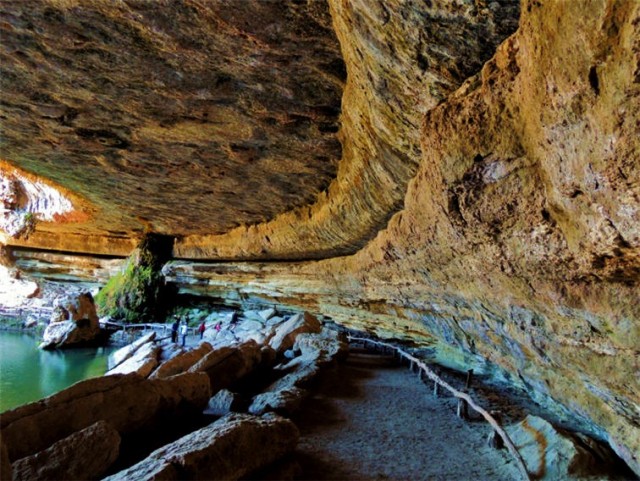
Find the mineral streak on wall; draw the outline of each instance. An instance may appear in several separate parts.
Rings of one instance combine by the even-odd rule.
[[[68,232],[43,226],[28,242],[52,249],[81,250],[83,237],[94,239],[94,249],[111,250],[110,238],[119,239],[118,250],[146,229],[178,237],[166,273],[184,289],[237,302],[251,297],[304,307],[358,328],[426,343],[434,338],[505,368],[533,390],[555,400],[586,421],[640,474],[640,59],[640,2],[626,0],[493,2],[469,1],[333,1],[322,3],[241,2],[243,9],[232,12],[189,2],[170,19],[154,23],[141,6],[92,2],[29,2],[23,18],[13,9],[3,27],[3,40],[20,31],[35,32],[26,20],[44,27],[46,33],[19,38],[5,53],[10,76],[3,79],[3,155],[8,162],[52,179],[83,196],[105,215]],[[75,91],[65,88],[37,98],[35,65],[46,65],[60,76],[50,79],[56,86],[92,58],[92,84]],[[56,22],[71,22],[78,34],[57,48],[45,37]],[[207,69],[228,76],[215,90],[213,80],[197,83]],[[330,90],[316,90],[313,75],[333,75]],[[212,67],[205,53],[215,43],[216,55],[231,58]],[[206,16],[207,22],[193,21],[180,37],[180,22]],[[62,100],[77,116],[56,115]],[[52,59],[74,55],[74,69]],[[259,81],[252,66],[273,77]],[[96,26],[88,34],[75,18]],[[211,101],[207,121],[200,102]],[[258,55],[278,48],[278,56]],[[130,97],[118,97],[124,85]]]

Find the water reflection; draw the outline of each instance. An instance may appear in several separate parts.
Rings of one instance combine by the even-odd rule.
[[[107,357],[114,348],[86,348],[61,351],[44,351],[37,349],[38,339],[26,334],[7,332],[0,332],[0,412],[53,394],[81,380],[102,375],[106,371]]]

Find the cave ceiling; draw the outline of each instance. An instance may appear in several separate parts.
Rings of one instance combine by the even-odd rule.
[[[425,2],[223,1],[158,1],[32,0],[1,3],[0,156],[6,164],[47,180],[75,197],[75,208],[83,212],[67,222],[41,222],[28,244],[36,247],[121,254],[145,231],[177,236],[177,255],[196,258],[289,258],[324,257],[354,252],[374,236],[401,206],[407,183],[415,172],[420,156],[418,132],[422,115],[480,68],[498,44],[517,27],[518,2],[502,0],[480,10],[473,2]]]

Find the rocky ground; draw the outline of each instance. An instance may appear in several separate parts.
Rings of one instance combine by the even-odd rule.
[[[311,398],[298,420],[301,436],[298,451],[303,469],[302,480],[350,479],[355,480],[421,480],[481,479],[506,480],[520,479],[518,470],[507,451],[491,449],[485,441],[491,430],[488,424],[483,422],[466,422],[456,417],[456,401],[450,397],[433,397],[431,389],[423,384],[405,368],[401,368],[392,358],[352,351],[347,361],[326,378],[315,396]]]
[[[239,442],[247,456],[262,455],[260,463],[248,464],[245,456],[237,456],[224,479],[378,480],[431,479],[519,479],[521,475],[513,457],[506,450],[490,447],[487,440],[493,429],[475,413],[466,421],[456,417],[457,401],[441,388],[439,397],[433,395],[433,387],[388,354],[366,350],[352,344],[347,357],[346,331],[329,322],[322,322],[308,313],[287,314],[271,309],[221,312],[191,308],[179,312],[179,316],[208,325],[203,340],[191,330],[185,347],[168,339],[168,330],[138,334],[137,340],[111,355],[107,376],[83,382],[47,399],[3,414],[3,444],[17,479],[30,479],[35,471],[50,472],[49,480],[74,470],[86,478],[108,474],[114,479],[145,479],[153,473],[172,479],[201,479],[206,465],[206,480],[221,473],[211,460]],[[634,479],[631,471],[619,471],[611,451],[584,436],[558,429],[558,421],[506,386],[487,386],[477,377],[469,393],[485,409],[497,412],[535,479]],[[70,448],[96,441],[105,444],[107,455],[90,465],[69,454]],[[95,309],[80,309],[78,302],[68,304],[69,324],[91,318],[97,323]],[[438,367],[439,375],[458,390],[464,385],[464,375]],[[24,429],[34,430],[35,435],[17,442]],[[265,439],[254,441],[253,430]]]

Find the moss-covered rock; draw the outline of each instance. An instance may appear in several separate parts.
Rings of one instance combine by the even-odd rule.
[[[96,296],[96,304],[100,315],[105,315],[128,322],[149,322],[162,319],[165,317],[173,291],[166,283],[161,271],[162,265],[171,257],[172,237],[148,234],[141,241],[138,247],[130,257],[123,270],[112,277]]]

